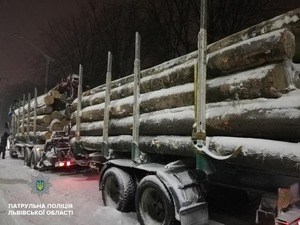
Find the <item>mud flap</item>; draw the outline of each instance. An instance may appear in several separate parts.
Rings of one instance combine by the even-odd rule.
[[[207,225],[209,224],[209,220],[207,203],[205,202],[199,202],[201,203],[196,203],[188,206],[186,207],[182,207],[179,212],[180,217],[181,225]]]

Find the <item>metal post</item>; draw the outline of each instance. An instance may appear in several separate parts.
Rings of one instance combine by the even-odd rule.
[[[198,34],[198,61],[197,66],[198,64],[197,75],[197,93],[196,102],[197,100],[196,109],[196,125],[197,141],[197,145],[200,149],[206,147],[206,74],[207,52],[207,33],[206,29],[207,5],[207,0],[201,0],[200,11],[200,30]],[[196,155],[197,165],[197,169],[203,169],[200,162],[203,162],[202,155],[199,151]]]
[[[23,108],[22,113],[22,134],[24,134],[25,130],[24,124],[25,122],[25,94],[23,94],[23,103],[22,110]]]
[[[110,103],[111,87],[112,66],[112,56],[111,52],[108,52],[107,72],[106,75],[106,82],[105,101],[104,117],[103,134],[103,144],[102,142],[103,151],[102,155],[106,158],[109,158],[109,153],[108,138],[109,120]]]
[[[33,129],[34,137],[36,137],[36,128],[37,112],[37,88],[35,88],[34,91],[34,116]]]
[[[140,159],[139,142],[139,127],[140,107],[140,44],[140,36],[138,32],[136,32],[135,47],[135,51],[134,72],[134,94],[133,115],[133,132],[132,151],[131,156],[133,161],[139,163],[140,163]]]
[[[82,93],[82,82],[83,72],[83,68],[81,64],[79,66],[79,76],[78,93],[78,99],[77,106],[76,123],[76,132],[75,137],[77,142],[79,141],[80,137],[80,130],[81,114],[81,109]]]
[[[30,107],[31,96],[29,92],[28,94],[28,104],[27,119],[27,136],[29,139],[29,132],[30,130],[29,129],[30,121],[30,117],[31,105]]]

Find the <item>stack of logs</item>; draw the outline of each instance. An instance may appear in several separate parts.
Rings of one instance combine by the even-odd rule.
[[[232,163],[253,163],[257,167],[274,169],[274,163],[281,171],[286,170],[299,176],[300,169],[296,166],[300,161],[300,126],[300,81],[298,65],[293,62],[294,55],[299,53],[297,44],[299,36],[294,30],[300,23],[300,8],[288,13],[257,25],[208,46],[207,75],[207,97],[206,114],[207,124],[207,145],[209,150],[221,155],[230,153],[239,146],[242,151],[238,157],[231,159]],[[194,52],[154,67],[141,72],[140,91],[140,134],[139,147],[142,152],[187,156],[196,156],[191,138],[192,130],[195,119],[194,77],[197,53]],[[115,151],[131,151],[133,116],[133,74],[112,82],[109,130],[109,147]],[[79,143],[88,151],[102,151],[103,116],[105,101],[105,85],[101,85],[83,94],[82,103]],[[77,99],[72,104],[73,113],[71,119],[73,125],[72,129],[75,130],[75,123]]]
[[[25,142],[29,140],[35,143],[42,143],[51,138],[52,132],[55,131],[62,131],[64,127],[69,125],[70,119],[65,116],[65,110],[66,106],[65,95],[54,88],[45,94],[37,97],[36,114],[36,132],[34,135],[34,115],[35,99],[32,99],[26,103],[25,103],[24,99],[22,105],[14,111],[16,118],[16,122],[15,122],[17,134],[15,136],[16,140],[19,141]]]

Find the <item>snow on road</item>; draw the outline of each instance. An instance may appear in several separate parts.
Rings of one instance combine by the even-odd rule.
[[[104,206],[101,198],[101,194],[98,190],[98,182],[99,175],[89,175],[77,174],[61,176],[57,173],[43,172],[42,174],[45,178],[49,177],[49,181],[52,185],[49,189],[49,194],[43,194],[40,198],[36,193],[31,193],[32,187],[28,184],[32,182],[32,176],[37,177],[40,172],[23,165],[23,161],[19,159],[12,159],[8,157],[4,160],[0,159],[0,225],[49,225],[47,224],[75,225],[138,225],[135,213],[122,213],[114,209]],[[44,215],[10,215],[24,211],[28,214],[37,211],[41,212],[45,210]],[[50,211],[62,213],[66,215],[48,215],[45,213]],[[25,204],[31,204],[30,206],[37,206],[37,208],[24,208]],[[55,208],[63,205],[66,206],[73,206],[68,209],[62,208]]]

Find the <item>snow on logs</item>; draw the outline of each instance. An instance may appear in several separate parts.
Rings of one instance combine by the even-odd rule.
[[[232,159],[232,163],[246,163],[253,159],[252,165],[267,169],[272,167],[272,163],[278,163],[278,167],[290,172],[295,164],[291,161],[300,162],[300,145],[296,143],[300,141],[300,71],[300,67],[292,62],[293,57],[297,48],[294,34],[298,35],[291,26],[299,20],[298,10],[294,19],[286,20],[281,25],[273,20],[271,28],[266,22],[264,26],[265,30],[255,31],[259,26],[236,35],[227,43],[218,42],[208,46],[207,115],[207,135],[212,136],[207,139],[208,148],[220,155],[225,155],[232,152],[236,147],[241,146],[242,152],[237,158]],[[194,70],[197,54],[194,52],[141,72],[140,121],[140,134],[139,147],[142,152],[187,156],[194,156],[195,152],[191,140],[192,126],[194,122]],[[112,82],[108,147],[116,151],[126,151],[130,152],[132,140],[133,74]],[[102,151],[103,114],[105,97],[105,85],[101,85],[83,94],[82,106],[79,143],[88,151]],[[73,112],[72,117],[74,125],[76,112],[76,99],[72,106]],[[287,164],[282,163],[282,159],[287,158],[291,156]]]
[[[46,94],[37,97],[37,105],[36,128],[36,135],[35,139],[33,134],[34,112],[34,98],[30,102],[30,113],[28,110],[28,103],[15,110],[15,115],[20,117],[19,119],[20,133],[16,135],[16,141],[26,141],[28,137],[30,140],[34,140],[42,142],[50,138],[53,131],[62,131],[64,126],[68,125],[70,120],[65,117],[64,111],[66,104],[64,100],[64,95],[53,89]],[[24,109],[24,128],[22,125],[23,111]],[[27,121],[28,117],[28,112],[29,114],[29,125]]]

